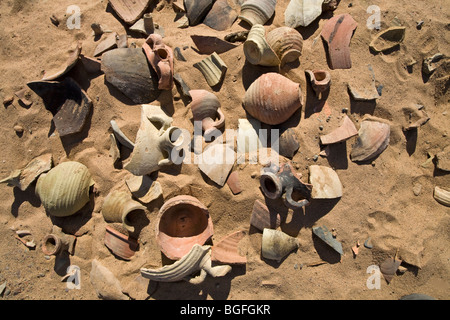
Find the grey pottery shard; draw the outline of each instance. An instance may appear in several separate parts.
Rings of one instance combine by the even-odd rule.
[[[208,13],[212,7],[214,3],[214,0],[184,0],[184,5],[186,10],[186,14],[188,18],[190,26],[194,26],[200,24]]]
[[[36,81],[28,83],[27,86],[42,98],[47,109],[54,115],[53,119],[56,129],[61,137],[70,135],[81,132],[85,124],[92,107],[92,101],[81,88],[76,81],[69,77],[60,82],[54,81]]]
[[[213,29],[218,31],[222,31],[226,30],[231,27],[238,17],[237,13],[234,9],[230,7],[227,0],[216,0],[210,11],[208,13],[203,22],[204,24]]]
[[[126,22],[126,23],[131,24],[135,23],[144,13],[152,0],[109,0],[109,3],[114,10],[120,18]]]
[[[143,104],[151,102],[157,99],[161,91],[158,88],[158,78],[155,72],[149,65],[146,57],[141,48],[118,48],[104,53],[102,59],[102,70],[105,74],[106,81],[110,83],[136,104]]]
[[[344,254],[342,247],[342,244],[334,238],[332,234],[328,229],[327,227],[323,226],[321,227],[315,227],[312,229],[313,233],[332,248],[337,252],[342,255]]]

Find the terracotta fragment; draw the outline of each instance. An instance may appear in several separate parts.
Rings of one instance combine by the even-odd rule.
[[[231,27],[236,20],[238,16],[237,12],[232,8],[228,5],[228,0],[216,0],[208,13],[202,23],[213,29],[218,31],[222,31],[226,30]]]
[[[72,255],[74,254],[74,250],[76,239],[76,237],[72,235],[64,233],[60,227],[54,225],[50,234],[48,234],[44,237],[42,247],[42,251],[47,255],[58,255],[65,251]]]
[[[157,34],[151,34],[143,45],[143,48],[149,62],[158,75],[159,80],[158,87],[161,90],[171,90],[173,87],[173,50],[169,46],[165,45],[161,36]]]
[[[162,190],[160,182],[152,180],[148,175],[140,176],[134,176],[134,175],[125,181],[130,191],[136,199],[143,203],[148,204],[162,196]]]
[[[170,199],[161,207],[157,217],[155,234],[157,242],[161,250],[169,259],[176,260],[180,259],[188,253],[195,244],[203,245],[213,236],[213,224],[207,208],[197,199],[191,196],[185,195],[181,195]]]
[[[255,200],[252,211],[251,217],[250,224],[258,229],[258,230],[262,231],[267,228],[275,229],[279,227],[281,222],[278,214],[271,214],[267,206],[260,201],[259,200]]]
[[[246,22],[251,26],[258,24],[264,25],[274,14],[276,5],[276,0],[246,0],[242,5],[240,14],[238,18]]]
[[[344,114],[344,118],[340,127],[334,130],[328,134],[320,136],[320,140],[322,145],[325,145],[332,144],[344,141],[358,134],[358,132],[355,126],[348,116]]]
[[[290,253],[294,250],[298,249],[300,245],[299,241],[296,237],[292,237],[281,231],[266,228],[263,230],[262,243],[262,256],[267,259],[274,260],[279,262]]]
[[[127,0],[109,0],[109,3],[121,19],[125,21],[126,23],[131,25],[137,21],[144,13],[152,1],[150,0],[135,0],[131,1]]]
[[[209,55],[215,53],[220,54],[233,49],[239,46],[229,42],[221,39],[214,36],[192,35],[191,34],[191,38],[195,44],[200,54],[207,54]]]
[[[380,264],[380,270],[384,277],[388,284],[389,283],[390,283],[395,275],[402,261],[394,258],[388,258]]]
[[[352,147],[350,155],[352,161],[366,161],[372,159],[383,152],[389,144],[390,136],[390,128],[389,124],[383,122],[371,120],[363,120],[360,128],[358,132],[358,138],[356,142]]]
[[[227,144],[213,144],[204,149],[202,156],[202,161],[198,165],[199,169],[213,181],[220,186],[224,185],[229,174],[234,164],[236,158],[236,154],[234,150]]]
[[[205,135],[210,134],[213,130],[220,129],[224,126],[225,118],[223,113],[220,108],[221,106],[220,102],[214,93],[201,89],[191,90],[190,89],[189,93],[192,98],[192,103],[191,101],[190,106],[193,116],[193,121],[202,121],[202,128]]]
[[[285,157],[292,159],[295,154],[296,153],[300,146],[295,132],[293,128],[289,128],[281,134],[279,140],[279,154]]]
[[[63,68],[55,72],[53,71],[46,71],[44,77],[40,80],[46,81],[55,80],[68,72],[74,67],[77,62],[81,52],[82,48],[81,42],[78,42],[75,48],[69,51],[69,56]]]
[[[325,0],[291,0],[288,5],[284,14],[285,20],[285,24],[290,27],[295,28],[301,26],[305,27],[309,25],[317,18],[321,15],[322,11],[322,4]]]
[[[351,67],[350,43],[353,33],[357,26],[356,21],[348,14],[343,14],[331,18],[324,26],[321,32],[322,39],[327,43],[327,49],[329,60],[329,67],[332,69],[350,69]]]
[[[115,255],[123,259],[127,260],[131,260],[137,250],[139,245],[136,240],[125,235],[116,230],[110,226],[106,226],[106,230],[105,234],[104,241],[105,246],[109,248]]]
[[[330,73],[326,70],[305,70],[306,74],[308,74],[312,88],[314,91],[317,97],[320,99],[323,93],[329,89],[331,85],[331,77]]]
[[[20,90],[16,92],[15,91],[15,95],[19,100],[22,106],[28,108],[34,103],[28,99],[27,96],[27,91],[25,88]]]
[[[334,170],[328,167],[315,165],[311,165],[309,168],[309,181],[312,186],[312,190],[311,197],[314,199],[331,199],[338,198],[342,197],[342,192],[343,187],[337,174]]]
[[[301,34],[296,30],[292,28],[286,26],[276,28],[267,33],[266,39],[268,43],[277,55],[280,60],[281,67],[287,63],[292,62],[296,60],[300,57],[302,53],[303,43],[303,38]]]
[[[227,264],[246,264],[247,260],[246,256],[239,253],[239,244],[242,239],[247,235],[246,231],[236,231],[227,236],[216,244],[211,247],[211,260]]]
[[[208,84],[213,87],[219,84],[223,79],[228,68],[224,62],[216,52],[215,52],[199,62],[194,64],[194,67],[198,69],[204,76]]]
[[[281,62],[279,58],[276,53],[269,44],[266,39],[266,30],[264,26],[260,24],[256,24],[252,26],[252,27],[244,44],[244,53],[247,59],[250,63],[254,65],[269,66],[278,66]]]
[[[337,252],[342,255],[344,254],[342,247],[342,244],[338,241],[336,240],[332,233],[333,232],[330,232],[326,226],[323,226],[319,227],[314,227],[312,228],[313,234],[317,236],[318,237],[332,248]]]
[[[227,183],[230,189],[234,195],[238,194],[242,192],[242,188],[241,183],[239,177],[239,172],[237,171],[233,171],[229,176],[227,180]]]
[[[110,34],[98,44],[94,52],[94,57],[96,57],[100,56],[104,53],[115,48],[117,48],[117,33],[114,32]]]

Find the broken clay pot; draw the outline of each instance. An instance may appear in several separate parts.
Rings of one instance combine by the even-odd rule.
[[[246,0],[242,5],[240,14],[238,18],[246,22],[251,26],[258,24],[264,25],[274,14],[277,0]]]
[[[124,20],[128,24],[132,24],[136,22],[144,13],[150,4],[151,0],[135,0],[131,1],[127,0],[109,0],[109,3],[114,10],[120,18]]]
[[[281,231],[266,228],[263,230],[262,243],[262,256],[267,259],[271,260],[275,260],[279,262],[290,253],[294,250],[298,249],[300,245],[298,239],[294,237],[292,237]]]
[[[212,131],[217,129],[221,129],[224,125],[225,117],[223,113],[220,108],[221,105],[219,100],[215,94],[205,90],[201,89],[191,90],[190,89],[189,93],[192,98],[192,103],[191,101],[190,106],[193,116],[193,121],[202,121],[202,127],[206,136]]]
[[[109,248],[115,255],[125,260],[131,260],[137,250],[138,246],[138,242],[134,239],[127,236],[121,233],[114,229],[110,226],[106,226],[106,230],[105,234],[104,241],[105,246]]]
[[[311,86],[316,95],[319,99],[322,97],[323,93],[329,89],[331,85],[331,76],[328,70],[305,70],[306,74],[308,74],[310,80]]]
[[[50,234],[46,235],[43,240],[42,251],[47,255],[58,255],[65,251],[66,251],[70,254],[74,254],[74,248],[76,240],[76,237],[72,235],[64,233],[60,227],[54,225]]]
[[[245,255],[240,254],[239,245],[240,241],[245,237],[247,231],[236,231],[227,236],[216,244],[211,248],[211,257],[212,261],[216,261],[221,263],[230,264],[246,264],[247,260]]]
[[[163,90],[171,90],[173,86],[173,52],[171,48],[163,43],[162,37],[158,34],[151,34],[143,45],[143,48],[149,62],[157,73],[159,78],[158,89]]]
[[[284,16],[286,25],[292,28],[296,28],[300,26],[305,27],[309,25],[321,15],[322,11],[322,5],[325,0],[291,0],[288,5],[285,11]]]
[[[254,65],[269,66],[278,66],[281,62],[279,58],[275,52],[266,40],[266,31],[263,25],[259,24],[254,24],[252,27],[244,44],[244,53],[247,59],[250,63]]]
[[[358,137],[356,143],[352,146],[352,150],[350,156],[352,161],[365,161],[370,160],[374,158],[380,154],[386,149],[389,144],[390,136],[390,125],[384,122],[369,119],[361,121],[361,126],[358,132]]]

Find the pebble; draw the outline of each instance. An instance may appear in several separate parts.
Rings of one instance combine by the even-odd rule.
[[[422,185],[420,184],[415,184],[413,188],[413,192],[415,196],[419,196],[419,193],[420,195],[422,189]]]
[[[16,133],[21,134],[24,132],[24,128],[22,126],[18,125],[16,125],[15,127],[14,125],[14,129]]]
[[[10,95],[11,96],[6,96],[8,97],[4,98],[3,103],[4,106],[7,106],[11,104],[14,100],[14,96]]]

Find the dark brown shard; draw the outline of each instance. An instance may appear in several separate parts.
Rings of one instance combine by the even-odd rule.
[[[234,195],[238,194],[242,192],[242,188],[239,177],[239,172],[237,171],[233,171],[229,176],[227,180],[227,183],[230,189]]]
[[[223,31],[229,29],[233,24],[236,20],[238,16],[237,12],[232,8],[229,5],[227,0],[217,0],[214,4],[211,9],[206,16],[202,23],[213,29],[219,31]]]
[[[387,258],[380,266],[380,270],[384,277],[388,284],[389,283],[390,283],[395,275],[398,268],[402,262],[403,261],[393,258]]]
[[[184,0],[184,4],[186,12],[189,22],[190,25],[193,26],[200,24],[206,16],[212,7],[214,2],[214,0]]]
[[[280,135],[279,142],[279,154],[285,157],[292,159],[295,153],[296,153],[300,146],[295,132],[291,127],[284,132]]]
[[[350,69],[352,65],[350,53],[350,42],[357,25],[356,21],[348,14],[341,14],[343,15],[338,15],[330,19],[324,26],[321,32],[321,36],[326,43],[327,47],[329,62],[330,69]]]
[[[107,226],[105,235],[104,240],[105,246],[109,248],[115,255],[121,258],[126,260],[130,260],[134,255],[138,248],[138,243],[136,240],[129,237],[121,233],[109,226]]]
[[[134,24],[138,20],[139,20],[146,10],[150,4],[151,0],[109,0],[109,3],[119,17],[123,20],[128,24]]]
[[[98,44],[94,52],[94,57],[96,57],[101,55],[109,50],[111,50],[115,48],[117,48],[117,32],[116,34],[115,32],[110,34]]]
[[[218,54],[220,54],[235,48],[239,46],[234,44],[213,36],[191,35],[191,37],[197,48],[200,54],[211,54],[215,52]]]
[[[92,101],[73,78],[67,77],[61,82],[55,81],[36,81],[28,83],[27,86],[42,98],[47,109],[54,115],[53,119],[56,129],[61,137],[67,136],[72,134],[79,133],[83,128],[92,107]]]
[[[271,214],[267,206],[257,199],[254,204],[251,217],[250,224],[255,227],[259,230],[262,231],[267,228],[275,229],[280,226],[280,220],[279,215]]]
[[[115,87],[136,104],[142,104],[149,103],[157,99],[161,92],[158,88],[158,77],[155,71],[150,67],[146,56],[141,48],[118,48],[105,53],[102,58],[102,70],[105,74],[106,81]]]
[[[94,58],[83,56],[85,55],[81,55],[80,57],[81,63],[82,61],[83,66],[88,73],[100,73],[101,71],[101,61]]]
[[[72,69],[76,64],[79,58],[82,48],[82,46],[80,42],[78,42],[76,47],[72,50],[69,51],[69,56],[65,64],[62,68],[57,71],[52,71],[46,72],[43,78],[41,79],[44,81],[48,81],[55,80],[64,75]]]

